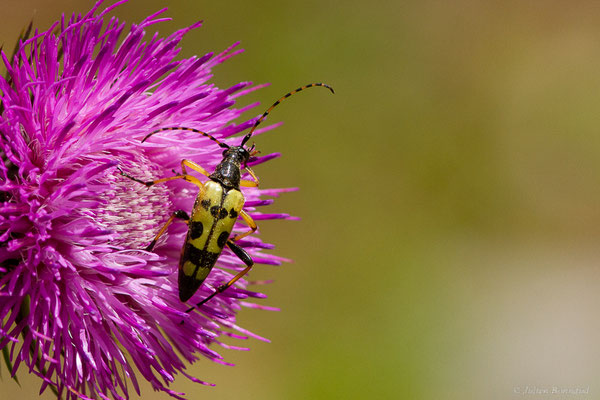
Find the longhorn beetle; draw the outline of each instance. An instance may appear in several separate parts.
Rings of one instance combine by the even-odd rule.
[[[159,238],[175,218],[184,220],[188,225],[188,233],[180,255],[178,278],[179,297],[182,302],[188,301],[200,287],[214,266],[225,245],[238,257],[243,261],[246,267],[226,283],[217,287],[215,291],[195,306],[200,307],[218,294],[223,292],[250,271],[254,263],[250,255],[240,246],[236,242],[256,231],[257,225],[243,209],[245,199],[239,187],[258,187],[259,180],[247,164],[251,157],[258,153],[253,145],[249,148],[244,147],[259,124],[266,118],[270,111],[288,97],[307,88],[318,86],[326,87],[334,94],[333,88],[323,83],[311,83],[288,93],[279,99],[269,108],[262,115],[243,138],[239,146],[229,146],[207,133],[193,128],[183,127],[165,127],[153,131],[143,138],[142,143],[158,132],[173,130],[191,131],[208,137],[223,149],[223,158],[212,173],[207,172],[203,167],[187,159],[182,159],[181,164],[182,174],[152,181],[144,181],[127,174],[119,167],[120,174],[134,181],[150,187],[156,184],[177,179],[183,179],[193,183],[200,188],[190,216],[183,210],[175,210],[145,250],[152,251]],[[251,229],[230,238],[231,231],[239,215]],[[205,183],[187,173],[186,166],[209,178]],[[249,173],[253,180],[241,179],[243,168]],[[186,312],[192,311],[195,307],[191,307]]]

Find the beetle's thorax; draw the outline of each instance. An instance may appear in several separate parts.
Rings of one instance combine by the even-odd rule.
[[[213,173],[209,177],[210,179],[219,183],[227,189],[235,189],[239,190],[242,166],[246,164],[250,156],[247,150],[242,146],[232,146],[224,151],[223,155],[223,159],[216,167]]]

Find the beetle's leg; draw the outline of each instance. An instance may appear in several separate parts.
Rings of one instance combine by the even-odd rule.
[[[256,187],[258,186],[258,182],[254,181],[246,180],[240,180],[240,186],[243,187]]]
[[[233,241],[237,241],[253,233],[257,230],[257,225],[251,217],[243,210],[241,210],[239,214],[243,219],[246,224],[250,227],[250,230],[241,234],[236,235],[232,239]]]
[[[172,214],[164,225],[159,231],[155,237],[149,245],[144,249],[147,251],[152,251],[157,242],[158,239],[163,235],[167,228],[173,221],[176,218],[182,219],[186,224],[189,222],[190,217],[185,211],[181,210],[177,210]]]
[[[186,168],[185,167],[187,166],[192,169],[208,177],[210,176],[210,173],[204,169],[204,168],[192,161],[186,159],[182,159],[181,163],[181,167],[184,175],[187,174]]]
[[[259,180],[253,171],[248,167],[244,168],[246,169],[253,179],[254,180],[241,180],[240,182],[240,186],[245,187],[258,187],[259,185]]]
[[[259,185],[259,179],[253,171],[253,170],[248,167],[246,167],[247,172],[250,174],[253,179],[254,180],[243,180],[240,182],[240,186],[249,187],[258,187]]]
[[[144,181],[138,178],[136,178],[126,173],[118,166],[117,167],[121,175],[141,184],[143,184],[149,188],[155,184],[169,181],[177,179],[183,179],[192,183],[193,183],[202,189],[203,184],[200,180],[193,176],[185,174],[171,177],[163,178],[157,180],[149,181]]]
[[[228,240],[227,243],[228,247],[232,250],[234,254],[240,258],[247,266],[246,268],[241,271],[225,284],[218,286],[214,292],[196,305],[196,307],[200,307],[218,294],[223,292],[231,286],[238,280],[248,273],[254,265],[254,262],[249,254],[242,248],[236,244],[232,240]],[[192,311],[195,307],[190,307],[186,312]]]

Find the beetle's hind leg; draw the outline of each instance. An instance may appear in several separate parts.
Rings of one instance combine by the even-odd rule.
[[[247,266],[247,267],[234,276],[231,280],[224,284],[217,287],[215,291],[210,295],[200,302],[196,304],[196,307],[200,307],[218,294],[223,292],[226,290],[251,270],[254,264],[254,262],[249,254],[232,240],[231,239],[227,241],[227,245],[237,257],[239,257]],[[185,311],[188,313],[194,309],[194,306]]]
[[[149,245],[144,249],[147,251],[152,251],[158,240],[164,233],[168,227],[173,221],[176,218],[181,219],[187,224],[190,218],[186,212],[182,210],[177,210],[171,215],[167,221],[159,231],[155,237]]]

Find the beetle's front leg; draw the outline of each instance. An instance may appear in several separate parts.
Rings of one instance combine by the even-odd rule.
[[[157,180],[149,181],[144,181],[138,178],[132,176],[126,173],[122,170],[120,166],[116,166],[122,176],[144,185],[148,188],[156,184],[178,179],[183,179],[192,183],[193,183],[199,187],[204,187],[201,181],[195,177],[187,174],[179,175],[171,177],[163,178]]]
[[[252,170],[248,167],[246,167],[246,169],[253,179],[254,180],[241,180],[240,182],[240,186],[245,187],[258,187],[259,185],[259,180],[258,178]]]
[[[183,174],[187,174],[186,167],[186,166],[208,177],[210,176],[210,173],[207,171],[202,167],[196,163],[192,161],[186,159],[182,159],[181,164],[181,169],[182,167]]]

